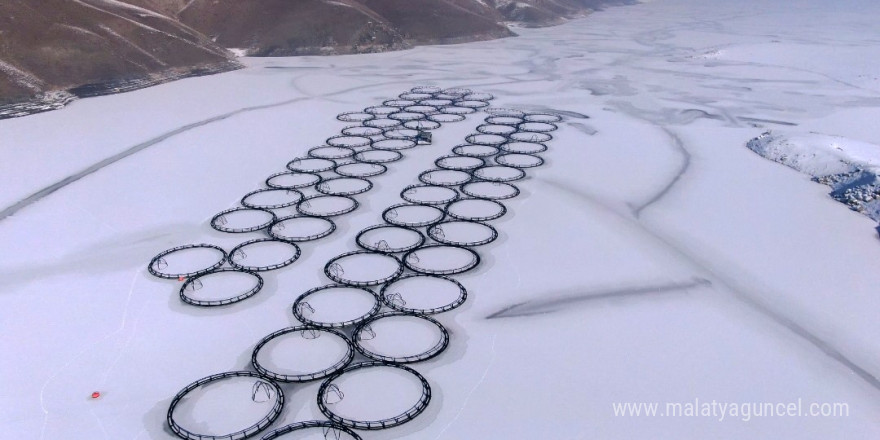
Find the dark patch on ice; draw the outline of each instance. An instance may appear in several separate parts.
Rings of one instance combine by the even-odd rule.
[[[744,117],[736,117],[743,121],[749,122],[760,123],[766,123],[779,125],[790,126],[797,126],[798,124],[790,122],[784,121],[773,120],[756,118]]]
[[[597,130],[590,126],[581,123],[573,122],[575,123],[570,123],[569,125],[586,134],[591,136],[596,134]]]
[[[683,161],[675,176],[671,179],[667,185],[652,197],[641,205],[633,207],[633,214],[638,218],[644,210],[660,200],[668,193],[688,170],[691,163],[691,156],[678,136],[667,128],[662,129],[670,136],[673,146],[682,154]]]
[[[568,307],[581,303],[606,299],[681,291],[696,287],[711,286],[711,281],[701,278],[694,278],[690,282],[682,283],[672,283],[659,285],[610,289],[595,291],[588,291],[540,293],[541,298],[549,296],[552,298],[514,304],[489,315],[485,319],[510,318],[546,314],[555,312],[564,307]]]

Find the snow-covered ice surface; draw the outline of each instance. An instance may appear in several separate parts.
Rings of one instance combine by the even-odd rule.
[[[262,292],[229,308],[201,309],[180,302],[177,282],[150,277],[145,266],[159,251],[185,243],[215,243],[227,249],[258,234],[224,234],[210,229],[209,220],[344,126],[334,115],[374,105],[414,85],[462,86],[497,95],[494,105],[563,110],[567,116],[543,155],[546,163],[517,184],[523,193],[506,201],[508,214],[492,222],[500,238],[478,249],[483,261],[476,270],[456,277],[470,292],[464,306],[436,317],[450,331],[450,348],[438,357],[412,366],[429,380],[434,395],[426,411],[412,422],[364,438],[561,438],[876,439],[880,433],[880,322],[876,318],[880,297],[880,249],[874,222],[827,197],[828,188],[750,151],[745,144],[770,128],[834,136],[880,145],[879,3],[871,1],[781,1],[659,0],[637,6],[613,8],[552,29],[518,29],[518,38],[369,55],[244,60],[250,68],[219,75],[188,79],[125,94],[80,100],[61,110],[0,122],[1,218],[0,421],[3,438],[66,439],[171,439],[164,417],[173,396],[191,381],[216,373],[248,368],[252,347],[267,334],[295,324],[290,305],[300,293],[327,282],[321,270],[330,258],[353,249],[356,232],[381,221],[382,209],[400,201],[398,193],[481,123],[478,114],[435,131],[433,144],[411,150],[359,198],[361,208],[339,219],[336,234],[304,249],[294,265],[267,274]],[[848,418],[762,417],[750,419],[699,417],[614,417],[612,402],[691,402],[695,399],[731,402],[846,402]],[[315,399],[319,383],[285,387],[286,406],[276,425],[321,417]],[[370,408],[383,417],[387,406],[410,404],[409,396]],[[362,389],[379,394],[383,387],[365,381]]]

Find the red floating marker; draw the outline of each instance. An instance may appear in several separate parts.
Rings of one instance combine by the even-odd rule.
[[[183,282],[187,279],[183,276],[179,276],[178,280],[181,282]]]
[[[100,397],[101,396],[100,392],[96,391],[92,393],[91,396],[92,399],[96,399]]]

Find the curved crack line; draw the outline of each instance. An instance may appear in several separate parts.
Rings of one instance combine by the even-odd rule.
[[[591,195],[558,181],[544,178],[537,178],[542,182],[558,189],[566,196],[580,200],[583,205],[590,205],[619,219],[621,224],[630,228],[672,251],[682,260],[705,274],[712,281],[713,285],[718,285],[730,292],[732,296],[750,308],[803,339],[859,377],[876,390],[880,390],[880,380],[873,374],[850,359],[842,352],[831,344],[813,333],[781,312],[776,310],[764,303],[754,294],[747,291],[736,281],[736,277],[729,276],[703,263],[697,258],[657,231],[650,229],[639,220],[621,213],[595,199]]]
[[[641,205],[633,207],[633,213],[636,218],[640,217],[642,211],[656,203],[666,196],[688,170],[691,163],[691,153],[685,148],[683,143],[679,137],[669,129],[665,127],[659,127],[672,139],[672,144],[678,152],[682,155],[683,159],[679,169],[674,177],[670,180],[668,184],[657,193]]]

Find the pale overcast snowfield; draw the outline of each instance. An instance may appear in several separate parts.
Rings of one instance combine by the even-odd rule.
[[[550,29],[517,29],[518,38],[372,55],[246,60],[246,70],[171,83],[126,94],[77,101],[63,110],[0,122],[0,204],[5,209],[37,191],[132,147],[143,148],[0,220],[1,437],[12,439],[175,439],[163,421],[171,399],[183,386],[210,374],[249,368],[252,348],[265,335],[296,323],[290,304],[305,290],[327,283],[321,269],[331,257],[355,249],[354,235],[381,220],[381,210],[400,201],[397,193],[472,131],[485,115],[479,113],[435,131],[433,144],[409,151],[359,199],[361,208],[338,219],[335,235],[303,246],[303,256],[292,266],[265,274],[266,286],[257,296],[232,306],[202,310],[180,302],[176,282],[150,277],[145,266],[158,251],[186,243],[211,242],[228,248],[260,233],[233,235],[213,231],[207,222],[298,156],[349,124],[335,120],[336,113],[360,110],[420,84],[470,88],[496,95],[495,106],[557,109],[589,115],[589,120],[569,116],[548,144],[545,166],[529,170],[505,216],[493,222],[500,239],[478,249],[484,261],[476,270],[456,277],[471,293],[462,308],[434,316],[450,331],[450,348],[435,359],[411,365],[430,382],[434,395],[427,410],[410,423],[384,431],[362,433],[368,439],[557,438],[877,439],[880,434],[880,319],[880,246],[874,221],[829,198],[829,188],[747,149],[745,143],[768,130],[783,130],[801,146],[837,138],[852,161],[874,163],[880,138],[880,4],[872,1],[804,2],[661,0],[612,9]],[[613,402],[845,402],[850,416],[830,418],[790,417],[732,418],[614,417]],[[275,425],[322,418],[315,400],[319,382],[283,386],[288,402]]]

